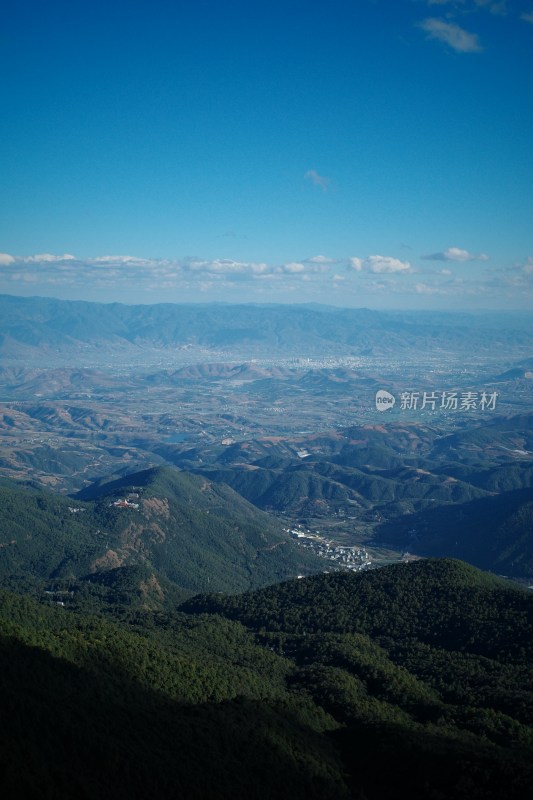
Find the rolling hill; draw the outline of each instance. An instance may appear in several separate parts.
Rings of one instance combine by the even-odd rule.
[[[292,514],[306,514],[313,505],[318,512],[320,504],[327,510],[341,506],[354,509],[379,508],[383,513],[396,515],[401,507],[413,509],[423,507],[429,503],[459,503],[488,494],[483,490],[445,475],[435,475],[426,470],[409,467],[385,470],[357,469],[325,462],[318,462],[310,458],[303,463],[281,463],[279,468],[266,469],[256,465],[252,468],[241,466],[196,470],[213,480],[224,482],[260,508]]]
[[[42,581],[75,579],[123,567],[143,565],[176,586],[192,591],[210,588],[216,591],[236,591],[320,569],[320,561],[298,547],[286,537],[278,524],[227,487],[216,485],[201,477],[168,468],[155,468],[87,488],[73,499],[5,482],[0,487],[0,575],[12,581],[27,574]]]
[[[460,558],[482,569],[509,576],[531,580],[533,576],[533,488],[527,488],[501,492],[493,496],[483,497],[458,505],[441,506],[382,523],[375,535],[385,541],[423,556],[443,556]]]

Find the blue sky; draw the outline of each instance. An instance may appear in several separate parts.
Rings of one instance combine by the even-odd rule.
[[[0,293],[126,302],[314,302],[378,308],[533,308],[533,0],[498,2],[487,0],[386,0],[249,2],[115,0],[112,4],[31,0],[5,7],[0,35],[3,56],[0,155],[2,182],[0,226]]]

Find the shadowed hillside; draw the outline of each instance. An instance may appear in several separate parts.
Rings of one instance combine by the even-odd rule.
[[[461,562],[432,560],[355,575],[341,574],[314,576],[231,597],[218,594],[197,596],[168,611],[117,604],[114,608],[95,608],[96,614],[49,606],[6,592],[0,592],[1,788],[7,798],[138,798],[152,796],[164,798],[294,798],[388,800],[406,795],[415,800],[520,800],[533,778],[533,702],[532,685],[533,596]],[[126,579],[120,587],[125,598],[131,589]]]

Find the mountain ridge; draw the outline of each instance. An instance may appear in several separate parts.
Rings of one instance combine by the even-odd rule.
[[[86,489],[73,499],[21,486],[4,480],[0,486],[0,524],[4,534],[0,549],[0,574],[5,578],[31,570],[42,581],[77,578],[115,568],[145,564],[176,586],[191,591],[211,586],[215,590],[237,590],[322,568],[319,559],[296,546],[281,529],[280,525],[227,487],[216,485],[204,478],[165,467],[150,469]]]
[[[214,348],[241,347],[264,350],[271,353],[299,349],[307,353],[319,347],[325,352],[360,354],[382,354],[397,350],[433,348],[445,327],[447,350],[466,351],[474,345],[481,351],[503,350],[513,336],[523,345],[533,342],[533,329],[527,315],[516,313],[505,316],[501,313],[469,314],[462,312],[421,312],[377,311],[365,309],[320,309],[303,306],[264,305],[168,304],[130,306],[118,303],[107,304],[33,297],[28,298],[0,295],[1,337],[0,352],[5,359],[24,353],[29,356],[39,350],[58,357],[84,344],[89,346],[89,351],[78,353],[79,357],[92,354],[93,360],[102,342],[107,342],[109,353],[183,346]]]

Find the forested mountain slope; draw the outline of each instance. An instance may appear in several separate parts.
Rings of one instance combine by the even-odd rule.
[[[218,594],[196,596],[170,611],[95,607],[96,614],[47,606],[7,592],[0,593],[2,712],[0,722],[3,797],[16,798],[181,798],[347,798],[389,800],[405,795],[416,800],[491,800],[524,797],[533,776],[533,699],[532,686],[533,596],[460,562],[431,560],[359,574],[320,575],[230,597]]]
[[[281,530],[281,525],[251,505],[228,487],[213,484],[204,478],[167,468],[154,468],[114,481],[89,487],[73,499],[3,481],[0,492],[0,577],[11,581],[75,579],[126,566],[143,565],[185,590],[238,591],[323,568],[320,560],[295,545]]]

